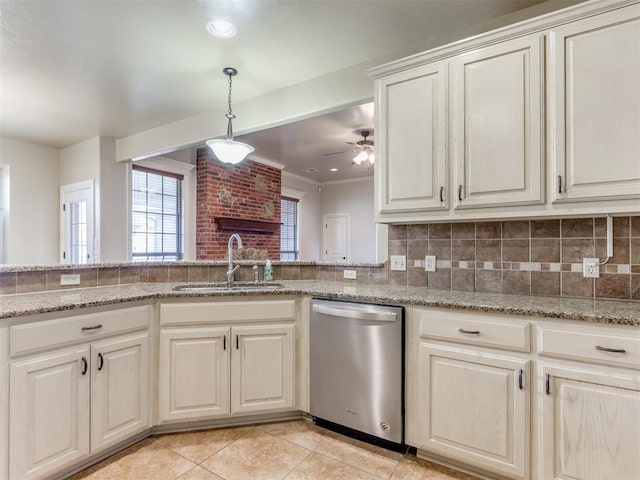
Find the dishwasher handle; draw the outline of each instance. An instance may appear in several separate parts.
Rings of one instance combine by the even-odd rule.
[[[312,311],[317,313],[330,315],[339,317],[343,317],[358,320],[364,320],[384,322],[395,322],[397,319],[397,312],[386,311],[370,312],[354,309],[336,307],[326,306],[328,305],[312,304]]]

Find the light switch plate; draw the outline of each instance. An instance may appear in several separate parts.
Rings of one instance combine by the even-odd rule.
[[[402,255],[391,255],[390,258],[390,266],[392,271],[406,271],[406,256]]]
[[[583,258],[583,277],[588,278],[600,278],[599,271],[599,258]]]
[[[431,272],[435,272],[436,270],[436,256],[432,255],[429,255],[425,256],[425,271]]]
[[[347,279],[356,279],[357,277],[357,271],[355,270],[344,270],[343,273],[344,278]]]
[[[60,277],[60,285],[62,286],[79,285],[80,283],[80,274],[61,274]]]

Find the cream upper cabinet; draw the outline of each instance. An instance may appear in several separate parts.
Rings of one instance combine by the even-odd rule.
[[[554,28],[549,34],[549,121],[551,177],[554,201],[598,200],[634,197],[640,198],[640,4],[628,7]]]
[[[393,74],[377,80],[376,87],[377,122],[376,127],[376,149],[377,213],[406,213],[447,209],[446,132],[447,66],[444,61]]]
[[[542,423],[540,443],[542,467],[541,478],[575,480],[635,480],[640,478],[640,456],[637,449],[640,444],[640,382],[637,376],[625,374],[621,371],[598,372],[583,368],[542,364],[540,370],[542,387],[540,419]]]
[[[543,87],[543,35],[537,34],[508,41],[453,57],[450,64],[451,82],[451,148],[454,167],[454,208],[459,208],[507,205],[538,204],[544,201],[542,117]]]

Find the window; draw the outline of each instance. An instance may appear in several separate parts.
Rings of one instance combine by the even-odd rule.
[[[158,171],[134,164],[132,174],[132,253],[133,261],[148,261],[179,260],[183,258],[183,216],[182,175]]]
[[[298,206],[299,200],[286,197],[281,197],[281,228],[280,251],[280,260],[297,260],[299,255],[298,217]]]

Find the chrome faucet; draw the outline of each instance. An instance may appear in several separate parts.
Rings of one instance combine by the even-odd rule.
[[[233,266],[233,251],[232,247],[234,238],[237,242],[238,250],[243,248],[242,242],[240,237],[237,233],[233,233],[230,237],[228,241],[228,270],[226,274],[227,276],[227,282],[230,286],[234,280],[234,276],[235,272],[239,269],[240,265]]]

